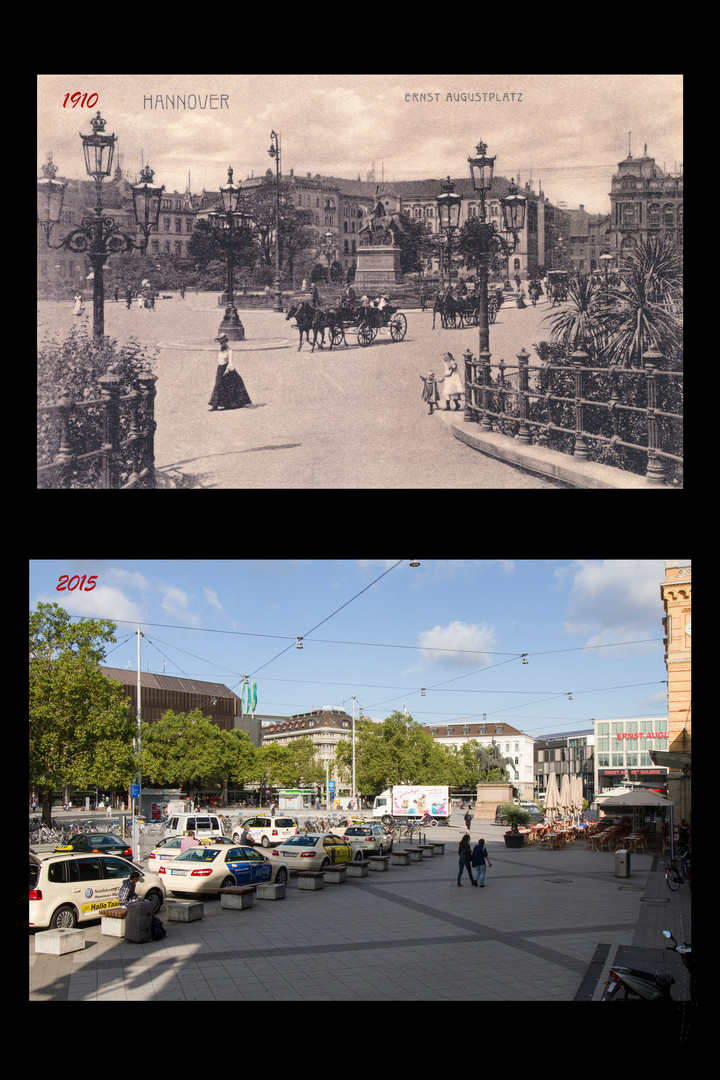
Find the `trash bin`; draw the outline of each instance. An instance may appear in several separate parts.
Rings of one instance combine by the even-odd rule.
[[[630,852],[625,849],[618,849],[615,854],[615,877],[626,877],[630,876]]]

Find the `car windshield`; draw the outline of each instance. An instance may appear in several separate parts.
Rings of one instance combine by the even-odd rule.
[[[297,835],[285,841],[284,846],[291,846],[314,847],[316,846],[320,838],[316,835]]]
[[[215,849],[199,846],[188,849],[179,855],[177,861],[205,863],[211,862],[219,855],[219,849]]]

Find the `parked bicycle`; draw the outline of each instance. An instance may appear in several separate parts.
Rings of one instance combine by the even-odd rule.
[[[680,885],[687,882],[691,884],[691,856],[690,849],[687,849],[674,859],[669,862],[666,867],[666,881],[669,887],[672,891],[676,891]]]

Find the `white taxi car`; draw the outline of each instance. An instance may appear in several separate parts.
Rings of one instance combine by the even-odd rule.
[[[263,815],[257,815],[238,824],[233,831],[233,839],[239,844],[242,830],[247,830],[255,844],[261,844],[265,848],[280,843],[297,833],[297,823],[292,817],[274,817]]]
[[[159,867],[159,875],[169,893],[216,893],[222,888],[263,883],[274,881],[279,884],[287,883],[289,868],[283,860],[272,860],[266,855],[252,847],[204,844],[187,849],[171,861],[165,862]]]
[[[162,906],[166,895],[164,885],[158,875],[144,870],[136,864],[122,858],[99,854],[68,853],[44,855],[30,852],[30,890],[29,895],[30,913],[29,922],[30,928],[72,929],[80,922],[100,918],[104,909],[117,906],[120,887],[133,868],[138,870],[141,876],[136,885],[136,897],[152,901],[155,915]]]

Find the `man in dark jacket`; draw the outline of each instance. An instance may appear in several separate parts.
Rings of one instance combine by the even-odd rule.
[[[472,854],[472,865],[477,871],[475,879],[475,883],[480,887],[484,887],[484,881],[486,866],[491,865],[484,839],[480,839],[474,848]]]

